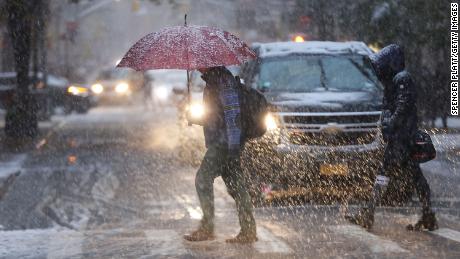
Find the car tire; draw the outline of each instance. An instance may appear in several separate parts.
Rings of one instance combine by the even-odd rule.
[[[86,114],[89,110],[90,109],[86,106],[81,106],[76,108],[76,112],[79,114]]]

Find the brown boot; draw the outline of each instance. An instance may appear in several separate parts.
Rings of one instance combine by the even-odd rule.
[[[192,233],[185,235],[183,237],[185,240],[194,242],[199,241],[204,241],[211,240],[215,239],[214,233],[212,231],[208,231],[200,228],[200,229],[197,230],[192,232]]]
[[[430,211],[426,211],[422,213],[422,216],[417,223],[413,225],[411,224],[406,227],[407,230],[412,231],[421,231],[425,230],[432,231],[438,229],[438,226],[436,218],[434,212]]]
[[[248,233],[240,232],[236,237],[232,238],[226,240],[227,243],[248,244],[256,242],[258,240],[255,232],[251,233]]]
[[[345,218],[351,223],[358,225],[367,229],[371,228],[374,222],[374,213],[370,210],[366,208],[362,208],[357,214],[353,215],[354,214],[345,215]]]

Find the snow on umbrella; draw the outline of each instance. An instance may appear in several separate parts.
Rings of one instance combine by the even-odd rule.
[[[231,33],[214,28],[205,26],[189,26],[185,25],[165,28],[159,31],[147,35],[133,45],[125,55],[118,65],[118,67],[128,67],[140,71],[154,69],[181,69],[190,70],[218,66],[238,65],[255,58],[255,55],[245,43]]]
[[[141,39],[131,47],[116,67],[128,67],[140,71],[155,69],[183,69],[187,70],[187,79],[188,101],[190,105],[190,83],[188,71],[194,69],[221,66],[238,65],[255,58],[256,56],[245,43],[231,33],[211,27],[203,26],[187,26],[185,15],[185,26],[168,27],[156,32],[147,35]]]

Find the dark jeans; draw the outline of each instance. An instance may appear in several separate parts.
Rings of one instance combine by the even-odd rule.
[[[390,177],[390,182],[392,177],[397,177],[402,174],[410,174],[413,178],[413,179],[418,196],[424,210],[430,210],[431,205],[430,198],[430,188],[426,179],[423,174],[421,169],[419,163],[413,162],[410,157],[410,143],[401,139],[400,141],[390,141],[386,144],[385,149],[383,163],[382,167],[378,175],[382,175]]]
[[[208,231],[214,231],[214,196],[213,187],[214,179],[221,175],[228,192],[236,202],[236,207],[238,212],[239,222],[243,233],[256,233],[256,224],[253,214],[253,210],[251,201],[242,172],[239,157],[230,157],[226,148],[210,146],[207,151],[196,176],[195,184],[203,214],[201,225],[202,228]]]

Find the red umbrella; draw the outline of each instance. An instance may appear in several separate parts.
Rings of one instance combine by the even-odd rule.
[[[187,81],[188,99],[190,103],[190,83],[188,70],[218,66],[238,65],[255,58],[256,56],[245,43],[231,33],[214,28],[205,26],[187,26],[186,21],[184,26],[169,27],[147,35],[134,44],[125,55],[116,67],[128,67],[140,71],[154,69],[183,69],[187,70]]]
[[[238,65],[255,58],[255,54],[250,49],[247,45],[231,33],[214,28],[205,26],[186,26],[169,27],[147,35],[133,45],[125,55],[118,65],[118,67],[128,67],[140,71],[152,69],[178,69],[193,70],[193,69],[219,66]]]

